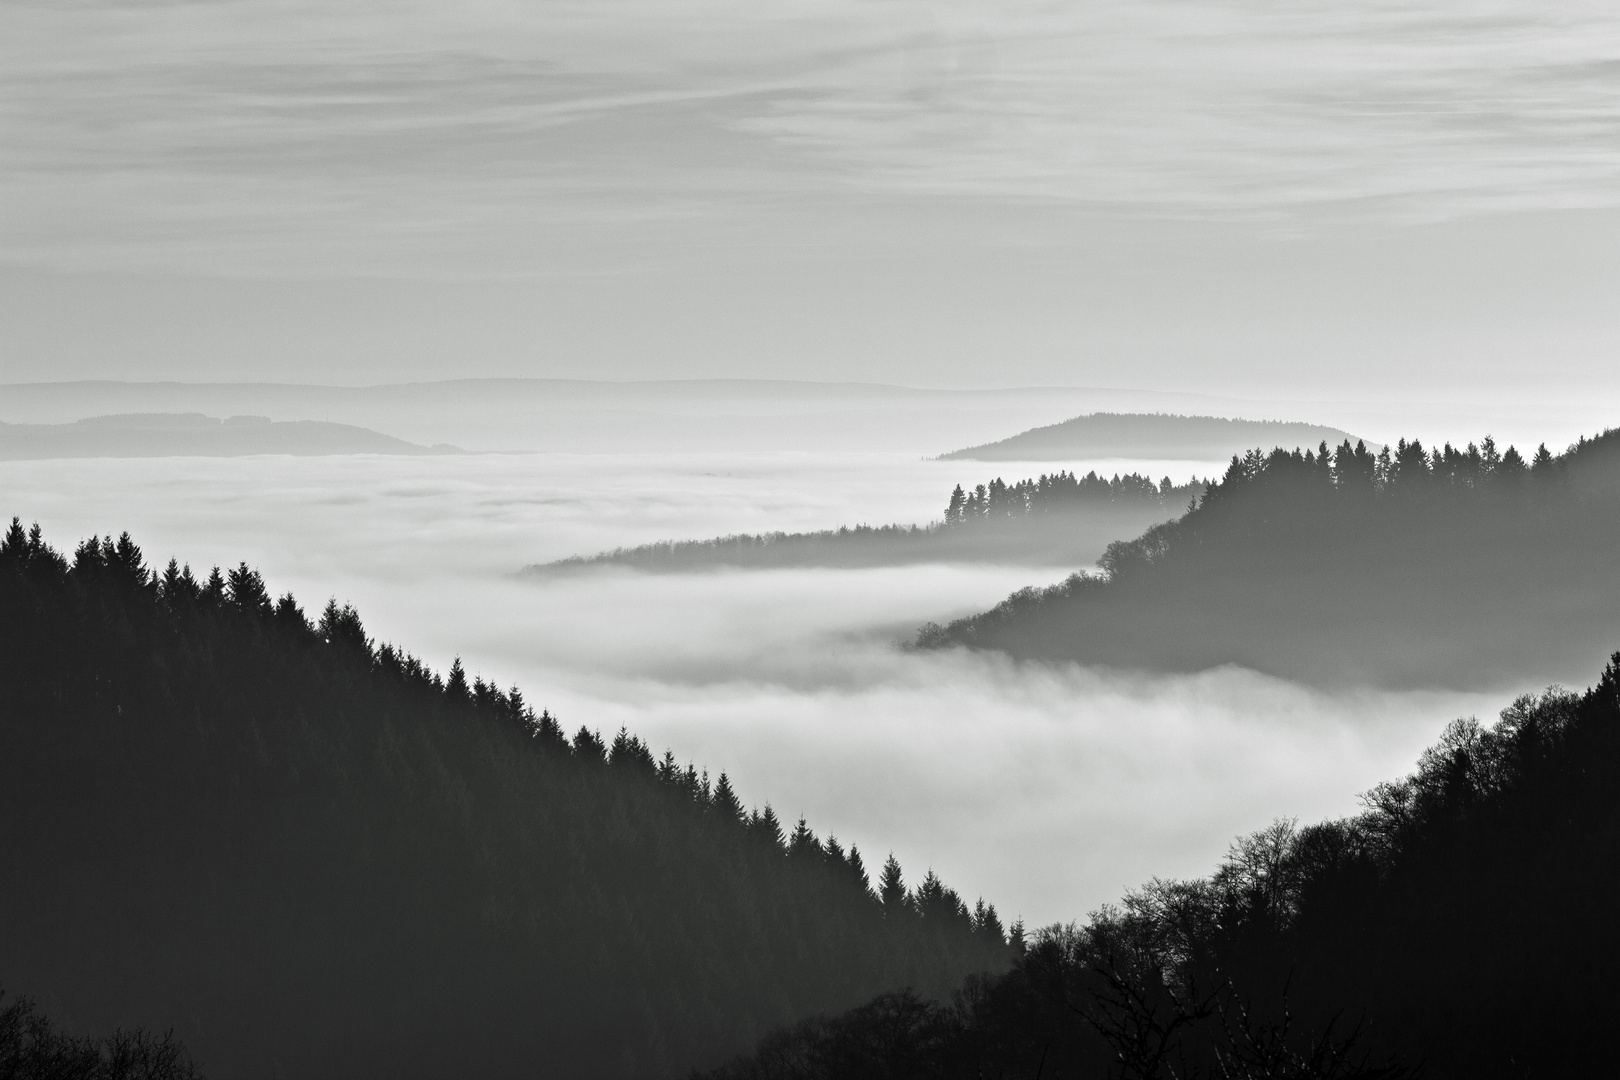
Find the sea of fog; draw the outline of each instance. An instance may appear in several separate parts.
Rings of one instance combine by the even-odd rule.
[[[375,638],[400,644],[441,670],[458,654],[471,672],[522,689],[532,703],[609,735],[623,725],[655,747],[732,778],[743,799],[859,846],[872,866],[893,850],[913,881],[931,866],[970,900],[981,895],[1030,925],[1079,917],[1151,877],[1207,873],[1234,837],[1284,816],[1311,819],[1355,811],[1359,791],[1408,771],[1420,751],[1457,715],[1489,716],[1506,703],[1500,695],[1370,692],[1332,695],[1234,668],[1185,677],[1144,677],[1081,668],[1017,665],[989,655],[907,652],[899,646],[920,623],[983,609],[1017,587],[1063,576],[1027,568],[953,565],[648,576],[619,572],[522,581],[514,573],[528,563],[660,539],[934,519],[953,483],[1026,476],[1053,466],[924,461],[908,455],[778,453],[742,455],[529,454],[399,457],[78,460],[0,463],[0,513],[40,522],[52,543],[67,549],[84,536],[130,530],[154,564],[175,556],[199,569],[246,561],[314,612],[330,597],[356,604]],[[1096,462],[1100,472],[1142,467],[1177,480],[1218,471],[1211,462]]]

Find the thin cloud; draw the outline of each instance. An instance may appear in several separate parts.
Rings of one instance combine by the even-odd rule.
[[[1,230],[11,259],[49,265],[269,272],[492,273],[537,263],[579,229],[613,235],[659,223],[749,223],[768,228],[776,203],[941,196],[993,204],[1034,200],[1134,215],[1204,218],[1434,220],[1479,213],[1615,206],[1620,184],[1620,100],[1610,91],[1620,54],[1620,13],[1607,4],[1461,3],[1305,5],[1160,0],[733,3],[729,1],[320,5],[234,0],[217,4],[8,4],[0,15]]]

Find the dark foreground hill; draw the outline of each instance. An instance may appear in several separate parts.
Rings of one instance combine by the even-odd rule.
[[[442,680],[405,653],[369,641],[354,611],[331,604],[313,626],[289,595],[275,602],[247,566],[200,582],[175,565],[154,576],[130,539],[84,542],[68,561],[16,524],[0,540],[0,988],[31,995],[65,1030],[172,1029],[211,1077],[667,1076],[736,1053],[769,1027],[905,985],[942,993],[970,972],[1005,967],[1009,948],[993,908],[968,909],[932,875],[908,893],[892,860],[874,892],[858,854],[801,826],[787,837],[771,811],[744,813],[724,775],[715,784],[623,733],[608,745],[585,728],[566,741],[555,720],[459,669]]]
[[[1620,576],[1614,572],[1620,537],[1620,432],[1609,432],[1554,457],[1543,448],[1528,462],[1491,444],[1429,451],[1403,440],[1392,455],[1342,443],[1336,450],[1249,452],[1180,519],[1153,527],[1136,540],[1111,545],[1100,562],[1105,576],[1077,575],[1051,588],[1022,590],[988,612],[922,631],[921,643],[999,649],[1017,656],[1163,671],[1191,671],[1229,663],[1324,684],[1481,687],[1575,675],[1575,665],[1597,663],[1593,644],[1620,636]]]
[[[65,424],[0,424],[0,460],[100,457],[239,456],[260,454],[317,455],[354,454],[419,454],[457,452],[450,446],[425,447],[361,427],[321,421],[273,421],[263,416],[234,416],[223,420],[198,413],[146,413],[99,416]]]
[[[708,1075],[711,1080],[973,1080],[985,1077],[1169,1080],[1548,1080],[1614,1075],[1620,1002],[1620,921],[1614,914],[1620,879],[1620,658],[1615,655],[1596,688],[1580,696],[1556,691],[1517,701],[1493,728],[1458,720],[1422,759],[1416,774],[1370,792],[1363,815],[1299,828],[1285,821],[1237,843],[1213,877],[1190,881],[1155,881],[1080,925],[1041,931],[1010,972],[968,980],[948,1006],[890,993],[846,1014],[812,1020],[767,1038],[754,1055]]]
[[[1166,477],[1158,483],[1137,473],[1109,478],[1062,471],[1008,484],[999,477],[968,492],[958,485],[947,502],[942,519],[927,525],[856,526],[808,533],[741,534],[704,540],[662,542],[525,567],[523,575],[543,577],[616,566],[654,574],[721,569],[773,569],[807,567],[856,568],[938,562],[991,562],[1006,565],[1069,566],[1094,564],[1110,542],[1173,516],[1206,487],[1199,479],[1176,486]]]
[[[999,441],[942,454],[942,460],[1021,461],[1056,461],[1104,458],[1218,460],[1256,445],[1311,445],[1321,442],[1339,443],[1354,438],[1339,429],[1304,423],[1248,420],[1201,416],[1104,412],[1091,414],[1029,430]]]

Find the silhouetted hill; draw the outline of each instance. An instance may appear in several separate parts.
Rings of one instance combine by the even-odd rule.
[[[67,424],[38,425],[0,423],[0,460],[96,457],[234,456],[261,454],[282,454],[312,456],[342,454],[419,454],[457,452],[455,446],[424,447],[359,427],[319,421],[273,421],[263,416],[235,416],[222,420],[197,413],[142,413],[98,416]]]
[[[1031,425],[1098,410],[1196,412],[1239,407],[1242,402],[1196,395],[1067,387],[944,390],[873,384],[767,380],[694,379],[618,382],[552,379],[483,378],[358,386],[258,383],[121,382],[0,383],[0,421],[35,424],[59,423],[99,414],[200,412],[214,417],[241,414],[316,417],[383,431],[423,444],[447,443],[478,450],[600,452],[748,452],[770,450],[921,453],[931,448],[977,442]]]
[[[1024,461],[1050,461],[1106,458],[1151,459],[1219,460],[1257,445],[1311,445],[1321,442],[1339,443],[1354,437],[1338,429],[1302,423],[1230,419],[1207,416],[1100,412],[1029,430],[1005,439],[944,454],[941,460]]]
[[[1009,973],[969,979],[948,1006],[890,993],[852,1011],[776,1032],[752,1056],[708,1075],[709,1080],[978,1080],[983,1077],[1119,1077],[1123,1080],[1406,1080],[1547,1080],[1612,1074],[1620,996],[1620,922],[1613,913],[1620,853],[1620,660],[1614,656],[1596,688],[1580,696],[1555,690],[1518,700],[1487,730],[1471,719],[1455,722],[1409,778],[1373,789],[1360,816],[1298,828],[1287,820],[1237,842],[1215,875],[1198,881],[1156,880],[1080,925],[1041,931]]]
[[[959,484],[947,503],[941,520],[927,525],[855,526],[809,533],[741,534],[706,540],[660,542],[525,567],[524,576],[545,576],[610,567],[669,573],[725,568],[866,567],[935,562],[988,562],[1050,566],[1093,565],[1108,543],[1174,515],[1205,488],[1202,480],[1174,486],[1166,476],[1159,484],[1137,474],[1104,479],[1093,472],[1081,477],[1061,472],[1008,484],[997,478],[966,493]]]
[[[921,632],[925,646],[961,644],[1029,657],[1161,671],[1192,671],[1228,663],[1326,684],[1368,683],[1401,686],[1499,686],[1523,679],[1569,678],[1574,664],[1595,662],[1592,643],[1620,636],[1620,579],[1613,571],[1620,514],[1620,432],[1608,432],[1555,458],[1543,448],[1531,463],[1492,444],[1428,451],[1403,439],[1393,455],[1343,443],[1337,450],[1252,452],[1234,460],[1223,479],[1209,488],[1195,509],[1132,540],[1111,545],[1100,562],[1104,576],[1080,574],[1049,588],[1020,590],[991,611]]]
[[[787,836],[771,810],[744,812],[723,773],[715,782],[623,732],[606,742],[583,727],[568,741],[554,718],[454,667],[442,679],[406,653],[368,638],[354,610],[331,603],[313,625],[289,594],[276,601],[247,566],[200,581],[173,563],[154,576],[130,538],[84,542],[68,561],[15,521],[0,542],[0,985],[25,990],[69,1030],[174,1029],[212,1077],[664,1076],[737,1052],[770,1026],[905,985],[942,993],[970,971],[1004,967],[1010,953],[994,908],[969,909],[932,875],[908,892],[891,858],[875,891],[857,853],[800,825]]]

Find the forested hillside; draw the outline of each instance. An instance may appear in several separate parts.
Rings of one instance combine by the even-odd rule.
[[[931,874],[908,892],[892,859],[872,888],[860,854],[799,824],[787,834],[771,810],[744,812],[724,774],[713,781],[623,732],[606,741],[583,727],[568,740],[553,717],[455,667],[443,678],[397,648],[372,642],[353,609],[330,604],[313,624],[290,595],[275,600],[248,566],[198,579],[174,564],[154,575],[131,539],[86,541],[67,559],[15,522],[0,541],[0,988],[30,995],[67,1030],[174,1029],[210,1077],[661,1076],[722,1059],[772,1026],[901,986],[943,992],[971,971],[1002,969],[1011,954],[993,907],[969,908]]]
[[[967,492],[959,485],[952,492],[941,519],[927,525],[856,526],[808,533],[741,534],[705,540],[668,541],[526,567],[524,574],[543,576],[614,566],[666,573],[722,568],[859,567],[935,562],[992,562],[1048,566],[1092,565],[1111,541],[1173,516],[1205,488],[1202,480],[1174,486],[1167,476],[1158,483],[1137,473],[1109,478],[1063,471],[1009,484],[998,477]]]
[[[1360,816],[1300,828],[1287,820],[1236,843],[1214,876],[1196,881],[1155,881],[1080,925],[1040,931],[1009,973],[968,979],[949,1006],[890,993],[846,1014],[813,1020],[769,1036],[753,1056],[709,1074],[710,1080],[969,1080],[987,1077],[1176,1080],[1549,1080],[1613,1074],[1615,1017],[1620,1011],[1620,925],[1612,912],[1620,871],[1620,653],[1592,691],[1521,698],[1488,730],[1472,720],[1456,721],[1409,778],[1375,788]]]
[[[1528,462],[1512,447],[1500,452],[1493,443],[1427,450],[1414,440],[1374,455],[1362,445],[1246,454],[1184,516],[1109,547],[1100,562],[1103,575],[1077,574],[1052,588],[1020,590],[990,612],[922,630],[919,643],[1000,649],[1018,656],[1153,670],[1190,671],[1230,663],[1327,684],[1502,686],[1523,678],[1571,677],[1577,664],[1597,663],[1596,644],[1620,636],[1620,578],[1613,573],[1620,534],[1620,432],[1611,431],[1554,456],[1543,447]]]

